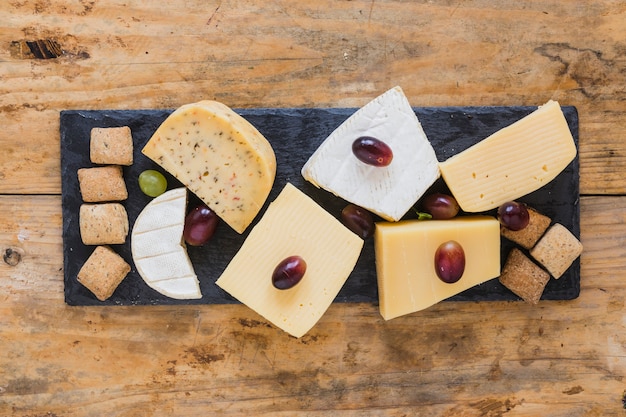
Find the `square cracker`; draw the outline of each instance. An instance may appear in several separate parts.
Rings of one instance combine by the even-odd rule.
[[[131,131],[127,125],[121,127],[95,128],[91,129],[90,149],[90,159],[94,164],[132,165],[133,161],[133,143]]]
[[[583,249],[581,242],[563,225],[557,223],[552,226],[531,250],[530,254],[548,270],[552,276],[556,279],[560,278],[580,255]]]
[[[513,248],[510,252],[500,275],[499,280],[502,284],[529,304],[537,304],[550,278],[549,274],[529,258],[519,249]]]
[[[127,187],[124,181],[122,167],[118,165],[110,165],[99,167],[78,169],[78,176],[80,191],[84,202],[105,202],[126,200],[128,197]]]
[[[104,301],[109,298],[131,269],[130,265],[119,255],[108,246],[98,246],[93,252],[81,268],[77,276],[78,281],[92,292],[100,301]]]
[[[551,219],[535,210],[527,206],[527,210],[529,214],[529,222],[526,227],[518,231],[513,231],[501,225],[501,235],[506,238],[518,244],[526,249],[532,248],[545,232],[551,223]]]
[[[81,238],[85,245],[124,244],[129,230],[128,216],[124,207],[119,203],[102,203],[100,204],[82,204],[79,213],[79,222]]]

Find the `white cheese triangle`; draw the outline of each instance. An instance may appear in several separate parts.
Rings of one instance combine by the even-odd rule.
[[[183,233],[187,202],[187,189],[182,187],[168,191],[149,202],[136,219],[131,235],[131,250],[136,269],[147,285],[164,295],[177,299],[197,299],[202,297],[198,280],[186,251],[183,241]]]
[[[395,87],[368,103],[352,115],[325,140],[302,168],[302,175],[308,181],[346,200],[369,210],[390,221],[396,221],[403,217],[425,192],[440,176],[437,157],[416,115],[400,87]],[[362,136],[372,136],[384,142],[393,150],[393,159],[390,165],[383,167],[377,167],[365,164],[357,159],[352,152],[352,142]]]

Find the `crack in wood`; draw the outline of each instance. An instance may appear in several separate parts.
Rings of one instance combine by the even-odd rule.
[[[22,256],[20,252],[11,248],[7,248],[4,253],[3,258],[4,262],[10,266],[17,266],[21,261]]]
[[[30,41],[26,40],[13,41],[11,44],[12,55],[16,58],[23,59],[54,59],[65,54],[60,44],[56,41],[52,39],[39,39]]]

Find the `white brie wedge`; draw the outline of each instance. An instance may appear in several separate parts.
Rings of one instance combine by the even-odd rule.
[[[150,201],[136,219],[131,236],[131,250],[136,269],[147,285],[162,294],[175,299],[197,299],[202,297],[198,280],[183,243],[183,233],[187,202],[187,188],[177,188],[166,192]]]
[[[352,203],[362,207],[390,221],[400,220],[439,177],[440,173],[436,155],[416,115],[400,87],[394,87],[376,98],[358,110],[336,129],[325,140],[302,168],[302,175],[308,181]],[[361,136],[373,137],[387,144],[393,152],[393,160],[388,166],[380,167],[365,164],[356,158],[352,150],[352,143]]]

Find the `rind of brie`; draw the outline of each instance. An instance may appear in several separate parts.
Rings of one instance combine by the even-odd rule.
[[[131,248],[133,259],[136,269],[147,285],[162,294],[175,299],[198,299],[202,297],[198,280],[182,240],[187,202],[187,189],[182,187],[170,190],[150,201],[136,219],[131,235]]]
[[[374,99],[358,110],[328,136],[303,167],[301,173],[306,180],[346,200],[369,210],[390,221],[396,221],[403,217],[440,175],[437,157],[414,111],[400,87],[395,87]],[[352,142],[362,136],[372,136],[382,141],[392,148],[393,158],[391,164],[385,167],[377,167],[365,164],[357,159],[352,153]]]

